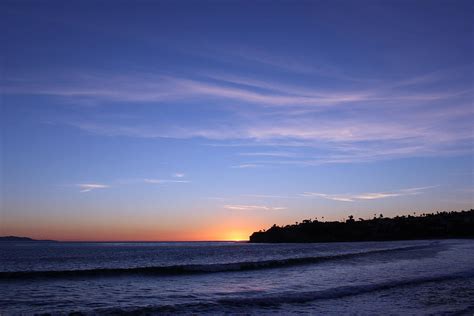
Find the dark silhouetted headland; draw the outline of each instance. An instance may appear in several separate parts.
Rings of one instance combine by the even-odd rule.
[[[424,214],[420,216],[399,216],[392,218],[384,218],[382,214],[369,220],[360,219],[356,221],[351,215],[345,222],[323,222],[309,219],[302,222],[282,227],[274,225],[269,229],[265,231],[254,232],[250,237],[250,242],[259,243],[307,242],[336,242],[359,241],[376,241],[455,238],[474,238],[474,209],[469,211],[451,212],[439,212],[435,214]]]
[[[9,236],[0,236],[0,242],[57,242],[53,240],[38,240],[27,237]]]

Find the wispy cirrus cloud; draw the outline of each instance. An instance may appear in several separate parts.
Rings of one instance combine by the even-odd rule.
[[[256,168],[260,166],[257,164],[238,164],[240,165],[235,165],[230,168],[241,169],[243,169]]]
[[[393,197],[411,196],[423,194],[427,190],[439,187],[437,184],[432,186],[416,187],[401,189],[393,191],[377,192],[371,192],[352,194],[329,194],[317,192],[306,192],[299,194],[276,195],[274,194],[241,194],[238,198],[247,198],[267,200],[268,199],[272,200],[295,199],[320,198],[342,202],[352,202],[368,200],[375,200]],[[223,208],[237,210],[249,210],[253,209],[258,210],[283,210],[287,207],[278,207],[256,204],[226,204]],[[234,199],[236,198],[212,197],[207,197],[206,199],[221,201]]]
[[[309,60],[304,56],[288,56],[258,49],[250,47],[243,47],[240,45],[237,47],[228,46],[224,48],[220,47],[213,47],[212,50],[202,51],[199,53],[207,58],[215,59],[229,63],[229,62],[249,65],[253,67],[257,66],[279,71],[283,71],[295,74],[310,75],[353,82],[367,82],[374,83],[376,80],[346,73],[343,68],[334,65],[327,60],[323,60],[319,55],[316,63],[314,57]]]
[[[188,126],[177,129],[173,126],[167,128],[165,124],[144,126],[135,125],[133,126],[85,122],[73,122],[69,124],[96,134],[114,136],[128,136],[150,138],[176,138],[180,139],[195,138],[209,139],[221,142],[226,146],[247,147],[295,147],[306,148],[304,153],[294,154],[270,152],[238,153],[237,155],[258,158],[291,158],[291,160],[279,160],[283,164],[313,165],[328,163],[368,162],[379,160],[418,156],[428,156],[453,155],[472,151],[473,136],[469,118],[474,118],[469,106],[457,111],[453,106],[451,110],[441,111],[431,110],[420,120],[421,113],[412,113],[411,117],[401,115],[398,119],[392,118],[380,123],[362,116],[329,120],[325,120],[324,117],[300,118],[274,117],[272,121],[260,120],[242,120],[232,130],[219,126],[209,126],[205,128]],[[253,160],[237,165],[244,167],[253,167],[264,164],[261,160]],[[319,149],[317,154],[306,152],[308,148]],[[240,141],[233,144],[228,141]],[[273,160],[267,163],[278,163]]]
[[[173,177],[178,178],[184,178],[186,175],[183,173],[175,173],[174,172]]]
[[[431,189],[437,186],[427,186],[425,187],[417,187],[413,188],[401,189],[396,191],[386,192],[371,192],[355,194],[330,194],[315,192],[304,192],[299,196],[306,197],[314,197],[343,202],[351,202],[367,200],[374,200],[388,198],[393,197],[408,196],[422,194],[424,190]]]
[[[427,80],[422,80],[416,77],[388,83],[382,82],[378,86],[368,85],[363,88],[354,88],[340,87],[329,89],[323,89],[314,85],[297,86],[273,81],[256,79],[233,75],[216,75],[200,76],[193,74],[180,77],[161,74],[141,73],[119,74],[102,73],[70,72],[71,73],[44,76],[36,75],[8,78],[4,78],[0,83],[3,94],[37,94],[79,99],[94,99],[98,101],[106,101],[125,102],[129,101],[144,102],[178,101],[200,97],[217,98],[267,106],[296,106],[325,107],[358,102],[415,101],[419,102],[446,99],[472,92],[472,88],[437,90],[404,90],[399,87],[426,83]],[[442,78],[439,74],[434,80]]]
[[[146,73],[118,74],[76,74],[54,77],[7,78],[2,81],[2,91],[7,94],[40,94],[70,99],[78,103],[85,100],[101,103],[138,102],[160,106],[164,101],[176,103],[197,101],[201,104],[210,104],[219,111],[225,111],[225,115],[217,118],[204,118],[205,122],[190,122],[181,118],[186,117],[188,108],[180,107],[180,114],[166,121],[146,117],[132,122],[128,119],[102,119],[96,116],[86,119],[80,116],[68,119],[61,118],[61,123],[93,133],[108,136],[128,136],[146,138],[168,138],[185,139],[198,138],[223,142],[238,141],[255,147],[260,146],[256,151],[235,153],[240,156],[268,158],[268,162],[254,161],[245,161],[236,166],[248,167],[267,164],[290,164],[311,166],[326,163],[343,163],[364,162],[405,157],[451,155],[472,152],[474,138],[471,126],[474,115],[471,86],[453,86],[449,84],[451,76],[458,74],[452,71],[439,71],[395,80],[384,79],[370,84],[362,82],[356,88],[344,85],[335,85],[330,89],[324,89],[313,82],[300,84],[249,77],[231,73],[199,75],[190,73],[181,77]],[[297,154],[283,151],[289,145],[320,150],[316,153],[308,150]],[[264,149],[276,146],[283,149],[279,151]]]
[[[83,184],[77,184],[77,186],[81,189],[80,192],[89,192],[93,190],[100,189],[105,189],[110,187],[109,185],[93,183],[87,183]]]
[[[151,179],[147,178],[143,180],[145,183],[154,184],[159,184],[176,183],[188,183],[192,182],[188,180],[183,180],[165,179]]]
[[[263,194],[244,194],[243,197],[257,198],[266,199],[289,199],[300,198],[299,196],[285,195],[281,195]]]
[[[252,210],[274,211],[279,210],[284,210],[287,208],[285,207],[277,207],[261,205],[244,205],[236,204],[238,205],[231,204],[233,205],[226,205],[222,206],[226,209],[231,210],[247,211]]]
[[[123,180],[117,181],[114,183],[118,186],[126,184],[136,184],[146,182],[144,183],[155,184],[179,183],[189,183],[192,181],[188,180],[166,179],[152,179],[148,178],[140,180],[139,179]],[[90,183],[80,183],[75,185],[80,188],[80,192],[89,192],[94,190],[105,189],[112,187],[108,184]]]
[[[301,155],[296,153],[290,152],[243,152],[238,154],[241,156],[246,156],[265,157],[297,157]]]
[[[2,92],[8,94],[33,94],[54,96],[79,99],[94,99],[98,101],[107,101],[124,102],[128,101],[143,102],[157,102],[173,100],[182,100],[199,97],[218,98],[268,106],[327,106],[340,103],[366,100],[368,94],[355,91],[339,91],[313,92],[306,94],[276,86],[266,91],[258,91],[245,86],[238,87],[230,85],[225,81],[211,81],[204,78],[182,77],[175,77],[157,74],[111,75],[93,74],[79,74],[74,77],[68,76],[58,76],[52,79],[39,76],[28,78],[10,78],[1,82]]]

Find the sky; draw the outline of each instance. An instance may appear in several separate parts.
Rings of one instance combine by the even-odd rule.
[[[284,225],[308,219],[343,220],[352,215],[356,218],[370,218],[379,213],[389,216],[469,209],[474,206],[474,65],[473,36],[474,6],[473,1],[389,1],[45,1],[4,1],[0,2],[1,181],[0,235],[15,235],[62,240],[119,241],[198,240],[239,240],[274,224]]]

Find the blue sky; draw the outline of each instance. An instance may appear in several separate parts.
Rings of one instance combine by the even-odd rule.
[[[0,4],[1,46],[2,225],[0,233],[69,240],[171,240],[240,239],[261,228],[315,217],[338,221],[348,216],[369,217],[381,212],[388,216],[418,212],[467,209],[473,206],[474,179],[473,166],[473,4],[468,1],[315,1],[311,2],[189,1],[174,2],[80,1],[4,1]]]

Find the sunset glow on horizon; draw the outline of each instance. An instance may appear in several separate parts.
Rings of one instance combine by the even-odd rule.
[[[366,218],[382,213],[385,217],[467,209],[474,207],[474,67],[472,3],[458,0],[454,6],[447,1],[357,1],[268,2],[186,2],[160,1],[135,3],[133,11],[123,2],[2,1],[0,8],[1,40],[0,82],[1,100],[0,234],[69,241],[173,241],[246,240],[255,231],[276,225],[285,225],[311,218],[325,221]]]

